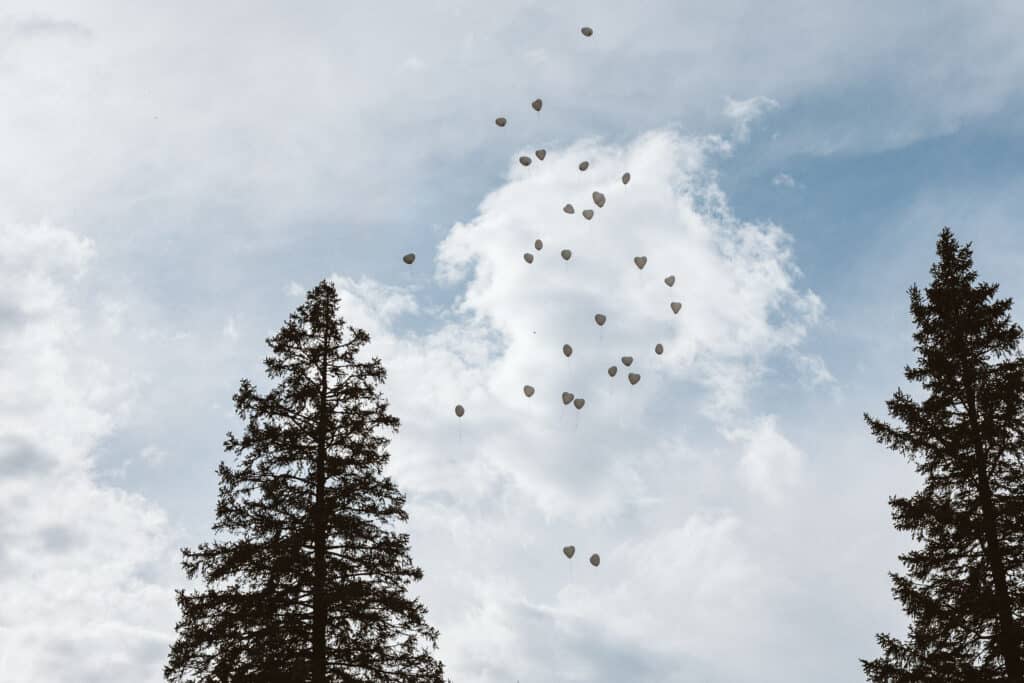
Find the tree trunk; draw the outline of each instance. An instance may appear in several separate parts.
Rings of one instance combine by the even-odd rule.
[[[327,683],[326,670],[327,655],[326,650],[327,612],[326,595],[326,572],[327,538],[325,500],[327,441],[327,393],[328,385],[327,368],[328,346],[327,331],[325,325],[321,364],[319,432],[317,442],[314,513],[314,580],[313,603],[312,664],[312,683]]]

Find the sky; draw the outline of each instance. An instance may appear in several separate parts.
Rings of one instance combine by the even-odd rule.
[[[0,668],[11,683],[159,682],[178,618],[173,590],[186,587],[179,549],[210,540],[224,435],[241,429],[230,400],[243,376],[265,391],[266,342],[321,278],[337,283],[345,321],[371,334],[365,357],[380,356],[389,376],[382,390],[403,426],[391,442],[389,472],[407,497],[412,558],[426,576],[412,588],[441,634],[437,654],[456,683],[534,681],[758,683],[864,681],[858,659],[877,657],[876,632],[904,636],[907,623],[886,577],[913,541],[892,528],[887,498],[912,494],[920,481],[911,464],[873,442],[861,414],[880,417],[914,355],[907,287],[925,283],[942,226],[974,245],[978,274],[1012,298],[1024,292],[1016,218],[1024,207],[1022,98],[1024,6],[936,0],[928,7],[876,2],[523,2],[241,3],[8,0],[0,10],[0,591]],[[540,147],[548,156],[523,168],[516,159]],[[587,400],[581,411],[561,404],[563,390]],[[595,189],[608,197],[603,209],[590,205]]]

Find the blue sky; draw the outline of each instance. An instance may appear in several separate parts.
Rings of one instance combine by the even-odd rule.
[[[177,615],[172,590],[185,584],[177,548],[210,539],[223,433],[239,429],[229,399],[243,376],[264,388],[264,343],[321,277],[337,280],[347,321],[368,331],[390,375],[385,391],[404,427],[392,445],[391,473],[407,495],[413,558],[427,576],[416,588],[442,634],[439,653],[456,681],[861,681],[858,658],[876,656],[875,632],[905,633],[886,575],[911,539],[892,530],[886,498],[914,490],[913,467],[873,444],[860,413],[880,416],[913,353],[906,287],[926,283],[941,226],[974,243],[978,271],[1012,297],[1020,296],[1021,99],[1023,11],[1014,3],[935,2],[928,9],[862,2],[580,3],[392,3],[389,7],[239,3],[158,5],[99,0],[89,4],[15,1],[0,13],[0,402],[0,585],[15,600],[0,618],[0,667],[20,681],[159,681]],[[636,355],[641,384],[609,383],[604,368],[625,352]],[[599,186],[609,201],[588,224],[577,213]],[[586,409],[559,413],[563,389],[587,396]],[[515,159],[539,146],[549,155],[524,170]],[[532,266],[521,260],[536,236],[546,243]],[[602,338],[590,318],[598,306],[610,316]],[[467,405],[460,441],[453,404]],[[644,272],[630,264],[639,252],[651,258]],[[573,564],[559,550],[569,542],[579,549]],[[685,303],[679,317],[667,311],[673,297]],[[566,200],[578,205],[573,219],[559,211]],[[672,271],[680,280],[670,291],[660,279]],[[559,350],[568,340],[576,351],[568,363]]]

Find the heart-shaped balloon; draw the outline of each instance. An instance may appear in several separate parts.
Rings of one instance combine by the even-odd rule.
[[[589,560],[592,565],[596,567],[600,565],[600,556],[596,553],[590,556]]]
[[[605,204],[606,200],[605,196],[601,192],[595,191],[592,194],[592,198],[594,202],[599,208],[603,208]]]
[[[638,256],[634,258],[634,262],[638,268],[642,270],[645,266],[647,262],[647,256]]]
[[[543,243],[541,239],[536,239],[534,245],[536,250],[540,251],[543,247]]]
[[[563,208],[563,211],[568,214],[572,214],[574,213],[574,209],[571,203],[567,203]]]
[[[571,356],[572,354],[572,348],[570,345],[566,344],[562,346],[563,353],[567,358]]]
[[[578,410],[583,408],[585,404],[585,399],[581,398],[576,398],[573,402],[574,405]]]
[[[525,385],[523,389],[525,394],[527,397],[531,397],[534,395],[535,391],[534,387],[530,385]]]
[[[414,253],[410,253],[403,256],[403,261],[407,264],[411,264],[414,262],[415,258],[415,254]]]
[[[614,377],[617,373],[617,368],[616,366],[612,366],[608,368],[608,373],[610,377]]]
[[[534,258],[533,254],[529,253],[524,253],[524,259],[528,264],[532,264],[534,260]]]
[[[542,101],[539,97],[531,103],[532,108],[536,111],[540,111],[542,107]]]
[[[600,326],[603,326],[606,321],[606,316],[600,313],[599,313],[595,315],[595,319],[596,323]]]
[[[682,302],[671,302],[670,306],[674,314],[678,314],[681,309],[682,304],[680,303]]]
[[[663,346],[661,343],[657,343],[655,347],[655,353],[659,355],[663,354]]]
[[[546,150],[544,149],[540,149],[535,151],[535,154],[538,159],[539,160],[543,161],[545,158],[546,154]]]
[[[571,250],[567,249],[563,249],[561,252],[561,256],[564,260],[568,261],[571,257],[572,253]]]
[[[589,166],[589,162],[588,161],[584,161],[579,164],[579,170],[582,171],[586,171]]]
[[[637,384],[640,379],[640,375],[635,373],[630,373],[628,376],[629,382],[633,385]]]
[[[630,173],[627,172],[623,174],[622,178],[622,182],[624,185],[629,183],[631,177]]]
[[[504,117],[499,117],[495,119],[495,123],[500,127],[504,127],[507,123],[507,119]]]
[[[665,284],[670,287],[671,287],[675,284],[676,279],[674,275],[670,275],[664,279]]]
[[[629,356],[624,356],[620,359],[624,365],[628,367],[631,366],[631,365],[633,361],[633,357]]]
[[[519,162],[524,166],[528,166],[530,165],[532,161],[530,157],[526,156],[522,156],[520,157],[519,158]]]
[[[455,414],[460,418],[464,415],[465,411],[463,406],[460,404],[455,406]]]
[[[592,219],[594,214],[593,210],[589,209],[585,209],[582,213],[585,219],[590,220]]]
[[[573,393],[567,392],[562,392],[562,400],[564,405],[567,405],[573,401],[574,397]]]
[[[575,547],[571,545],[563,547],[563,552],[566,557],[571,559],[574,555],[575,551]]]

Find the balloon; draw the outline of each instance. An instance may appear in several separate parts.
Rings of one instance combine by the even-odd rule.
[[[642,270],[645,266],[647,262],[647,256],[639,256],[634,258],[634,262],[638,268]]]
[[[403,256],[403,261],[407,264],[411,264],[414,262],[415,258],[415,254],[414,253],[410,253]]]
[[[507,119],[504,117],[498,117],[495,121],[496,125],[500,127],[504,127],[507,123]]]
[[[574,209],[571,203],[567,203],[563,208],[563,211],[568,214],[572,214],[574,213]]]
[[[540,251],[543,247],[543,243],[540,239],[536,239],[534,245],[536,250]]]
[[[628,184],[631,178],[631,174],[627,172],[623,174],[622,178],[622,182],[624,185]]]
[[[562,346],[563,353],[567,358],[571,356],[572,354],[572,347],[568,344],[566,344]]]
[[[670,306],[674,314],[678,314],[680,310],[682,305],[681,302],[671,302]]]
[[[539,97],[531,103],[532,108],[536,111],[540,111],[542,107],[542,101]]]
[[[546,154],[546,150],[544,149],[539,149],[535,151],[535,154],[539,160],[543,161],[545,158]]]
[[[586,171],[589,166],[589,162],[588,161],[584,161],[579,164],[579,170],[582,171]]]
[[[592,28],[585,26],[581,28],[581,32],[584,36],[588,37],[592,36],[593,32]]]
[[[585,405],[585,400],[582,398],[576,398],[573,402],[574,406],[579,410]]]
[[[534,259],[534,258],[533,254],[529,253],[524,253],[524,259],[528,264],[532,264]]]
[[[562,550],[565,556],[571,559],[574,555],[575,551],[575,547],[571,545],[567,545]]]
[[[455,414],[460,418],[464,415],[465,411],[463,406],[460,404],[455,406]]]
[[[637,384],[638,383],[640,379],[640,375],[635,373],[630,373],[628,376],[629,382],[633,385]]]
[[[599,313],[594,316],[596,322],[599,326],[603,326],[606,321],[606,316],[600,313]]]
[[[601,192],[595,191],[592,194],[592,198],[594,202],[599,208],[603,208],[605,204],[606,198]]]
[[[589,209],[585,209],[584,211],[583,209],[582,215],[588,220],[592,219],[592,218],[594,214],[593,210]]]
[[[628,367],[631,366],[631,365],[633,361],[633,357],[629,356],[624,356],[620,359],[624,365]]]
[[[562,392],[562,400],[564,405],[567,405],[573,401],[574,397],[573,393],[567,392]]]
[[[674,275],[670,275],[664,279],[665,284],[670,287],[671,287],[675,284],[676,279]]]
[[[655,347],[655,353],[659,355],[661,355],[664,351],[662,343],[658,343]]]
[[[571,254],[571,250],[567,249],[562,249],[561,254],[562,258],[567,261],[571,258],[572,252]]]
[[[519,162],[524,166],[528,166],[530,165],[532,160],[527,156],[523,156],[519,157]]]
[[[610,377],[614,377],[617,373],[617,367],[615,366],[610,366],[608,369],[608,373]]]
[[[600,559],[599,554],[595,553],[590,556],[589,560],[592,565],[596,567],[600,565]]]
[[[534,388],[530,385],[525,385],[523,389],[526,396],[528,397],[532,397],[532,396],[535,392]]]

